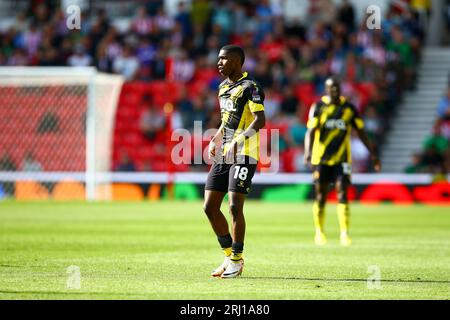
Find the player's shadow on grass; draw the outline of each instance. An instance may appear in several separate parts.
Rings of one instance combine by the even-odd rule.
[[[254,280],[287,280],[310,281],[325,281],[346,282],[367,282],[369,279],[342,279],[320,278],[312,278],[290,277],[272,277],[243,277],[242,278]],[[441,283],[450,284],[450,280],[423,280],[419,278],[417,279],[406,280],[404,279],[385,279],[387,280],[382,279],[379,281],[387,283],[435,283],[439,284]]]

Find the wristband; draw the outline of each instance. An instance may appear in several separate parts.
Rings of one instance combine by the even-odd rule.
[[[246,137],[242,134],[239,135],[232,140],[236,141],[239,145],[242,144],[244,142]]]

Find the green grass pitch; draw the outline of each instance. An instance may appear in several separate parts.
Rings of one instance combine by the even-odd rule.
[[[353,243],[352,247],[341,247],[338,242],[338,229],[335,204],[327,205],[326,230],[329,244],[321,248],[313,245],[313,230],[310,203],[268,203],[248,201],[245,206],[247,225],[244,272],[241,278],[221,280],[209,277],[210,271],[223,261],[222,253],[199,202],[79,203],[35,202],[27,203],[4,201],[0,203],[0,299],[256,299],[450,299],[450,207],[444,207],[379,205],[369,206],[353,203],[351,225]],[[73,274],[67,273],[68,266],[79,266],[81,288],[71,288],[67,286]],[[379,268],[381,279],[379,288],[368,287],[371,265]],[[227,213],[227,203],[221,208]]]

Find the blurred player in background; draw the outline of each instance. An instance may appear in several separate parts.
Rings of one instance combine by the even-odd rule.
[[[239,276],[242,272],[244,263],[242,256],[244,246],[245,224],[243,209],[245,198],[250,189],[251,181],[256,169],[259,158],[259,130],[265,126],[264,102],[264,94],[261,88],[242,69],[245,58],[243,49],[239,46],[227,45],[220,50],[218,58],[218,67],[219,73],[228,78],[219,85],[219,97],[222,123],[218,131],[209,144],[209,157],[215,159],[208,176],[205,188],[205,197],[204,210],[225,254],[225,260],[211,275],[216,277],[231,278]],[[228,223],[220,208],[224,197],[228,192],[230,211],[232,218],[232,226],[230,235]],[[222,146],[222,152],[217,151]]]
[[[364,123],[354,105],[348,102],[345,97],[341,96],[341,89],[339,81],[334,78],[328,78],[325,83],[326,96],[322,97],[320,101],[312,105],[307,125],[308,130],[305,139],[305,165],[312,166],[316,197],[316,200],[313,205],[313,214],[315,229],[315,243],[322,246],[327,242],[324,230],[325,207],[329,185],[334,183],[338,197],[337,213],[340,227],[340,244],[346,246],[350,245],[352,240],[349,235],[349,208],[347,190],[351,180],[351,152],[350,148],[351,128],[355,128],[359,137],[370,152],[375,171],[380,171],[381,165],[373,146],[369,140],[364,129]]]

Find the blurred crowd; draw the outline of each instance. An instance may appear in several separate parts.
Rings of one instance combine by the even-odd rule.
[[[234,43],[242,46],[246,54],[244,69],[260,83],[266,94],[265,106],[268,128],[280,128],[281,136],[279,149],[281,170],[287,172],[305,171],[302,159],[306,120],[311,101],[323,94],[325,79],[331,74],[339,76],[343,83],[343,93],[356,105],[365,121],[370,138],[378,146],[382,143],[393,112],[407,90],[415,89],[415,67],[420,60],[424,37],[424,21],[420,8],[413,5],[418,1],[393,1],[381,21],[381,28],[370,30],[367,25],[367,16],[357,21],[358,13],[349,1],[343,0],[339,6],[331,0],[311,0],[306,20],[288,19],[283,14],[282,2],[263,0],[225,1],[194,0],[190,6],[180,0],[175,15],[168,15],[164,9],[163,0],[141,1],[126,30],[119,30],[109,18],[106,8],[93,12],[83,12],[81,30],[68,30],[64,13],[50,1],[32,1],[35,5],[24,12],[19,12],[13,26],[0,35],[0,65],[67,66],[95,66],[101,71],[121,74],[129,81],[151,82],[161,80],[174,81],[185,85],[175,106],[176,110],[172,126],[192,129],[194,121],[203,121],[204,129],[218,127],[220,121],[216,89],[221,80],[215,71],[218,51],[224,44]],[[149,108],[141,113],[140,128],[145,138],[152,139],[159,130],[164,130],[164,116],[151,106],[153,99],[146,97]],[[367,151],[358,139],[352,139],[355,172],[371,171]],[[192,96],[187,89],[203,73],[214,74],[196,95]],[[304,85],[311,91],[304,100],[298,90]],[[449,134],[450,128],[440,125],[442,134]]]
[[[431,131],[431,134],[424,139],[421,151],[412,155],[411,163],[407,167],[405,170],[406,173],[433,173],[438,175],[447,173],[450,168],[450,75],[446,93],[442,96],[437,107],[437,119]]]

